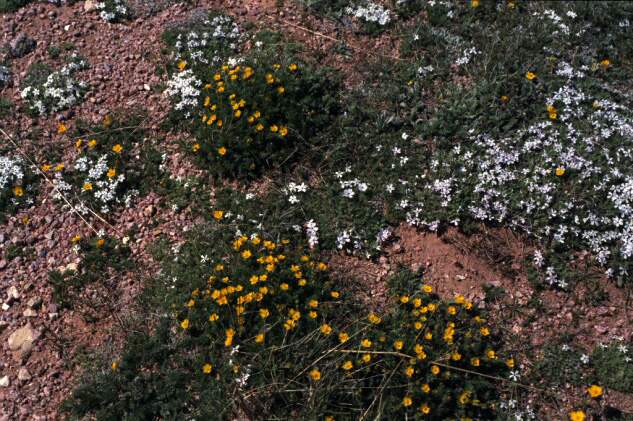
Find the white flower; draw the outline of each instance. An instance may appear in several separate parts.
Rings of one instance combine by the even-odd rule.
[[[586,354],[582,354],[581,358],[581,362],[584,364],[590,363],[589,362],[589,356]]]

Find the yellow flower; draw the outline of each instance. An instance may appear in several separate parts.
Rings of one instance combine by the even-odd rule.
[[[527,78],[530,80],[533,80],[536,76],[535,74],[531,72],[527,72],[526,77]]]
[[[449,311],[447,312],[453,315],[456,314],[456,310],[454,306],[449,306],[447,311]]]
[[[71,240],[72,242],[76,242],[80,240],[81,237],[78,235],[76,236]]]
[[[88,144],[88,146],[92,148],[93,147],[95,146],[97,142],[95,141],[97,140],[92,139],[94,140],[91,140]]]
[[[311,300],[309,303],[310,306],[314,308],[317,308],[319,303],[318,302],[317,300]]]
[[[222,147],[218,149],[218,153],[221,155],[225,155],[227,150],[225,149],[227,148]]]
[[[583,411],[575,411],[570,414],[570,419],[573,421],[584,421],[586,418],[586,416]]]
[[[82,139],[79,139],[76,143],[76,147],[80,148],[78,147],[80,147],[82,143]]]
[[[331,333],[332,329],[329,325],[325,324],[320,328],[321,332],[327,335],[329,335]]]
[[[221,219],[223,216],[223,211],[218,210],[213,213],[215,219]],[[216,268],[216,271],[219,271],[223,269],[223,267],[222,265],[218,265]]]
[[[409,397],[405,397],[402,402],[403,406],[407,407],[411,405],[412,403],[412,399]]]
[[[181,324],[182,328],[185,329],[189,329],[187,328],[191,325],[190,324],[189,320],[185,319]]]
[[[270,314],[268,309],[261,309],[260,312],[260,316],[263,318],[265,318],[269,316],[269,314]]]
[[[250,258],[252,254],[249,250],[245,250],[242,254],[242,256],[245,260],[246,259]]]
[[[462,355],[457,352],[455,352],[455,353],[451,355],[451,358],[456,361],[460,360]]]
[[[559,176],[565,175],[564,174],[565,170],[560,168],[559,167],[556,171],[556,175]]]
[[[277,132],[278,130],[278,126],[274,125],[270,127],[270,130],[273,132]]]
[[[198,144],[194,144],[192,148],[194,152],[196,152],[200,149],[200,145]]]
[[[401,350],[403,346],[403,342],[401,341],[396,341],[394,344],[394,346],[397,350]]]
[[[433,335],[429,332],[427,332],[425,336],[426,339],[428,340],[432,339]]]
[[[101,239],[96,242],[96,246],[100,246],[104,244],[104,239]]]
[[[489,332],[488,328],[485,327],[481,327],[480,331],[481,335],[486,336],[490,335],[489,334]]]
[[[428,305],[428,310],[433,311],[436,309],[436,305],[432,303]]]
[[[262,343],[264,340],[264,334],[261,334],[257,335],[257,336],[255,340],[256,343]]]
[[[316,318],[318,315],[319,314],[315,311],[310,311],[309,314],[311,318]]]
[[[423,325],[422,324],[421,322],[416,322],[414,325],[415,329],[417,330],[421,329]]]
[[[553,112],[549,114],[549,117],[552,119],[556,119],[557,117],[557,113]]]
[[[288,290],[289,286],[287,283],[282,283],[280,286],[282,290]]]
[[[480,364],[480,359],[476,357],[474,358],[472,358],[471,363],[473,366],[478,367]]]
[[[400,301],[403,303],[407,303],[409,302],[409,298],[408,296],[405,296],[401,297]]]
[[[113,362],[111,367],[112,367],[113,370],[116,370],[117,367],[117,363],[115,362]]]
[[[212,366],[210,364],[206,364],[203,368],[203,372],[208,374],[209,373],[211,372],[212,368]]]
[[[432,287],[428,285],[425,285],[423,288],[424,292],[429,293],[433,292],[432,291]]]
[[[515,7],[515,4],[511,2],[507,5],[512,8]]]
[[[424,393],[428,393],[430,392],[430,388],[428,384],[424,384],[426,385],[423,385],[421,389]]]
[[[21,187],[17,186],[16,186],[14,190],[14,194],[19,197],[21,197],[23,195],[23,191]]]
[[[588,392],[591,396],[592,398],[596,398],[601,396],[602,394],[602,387],[596,385],[592,385],[588,390]]]
[[[600,65],[607,67],[610,66],[610,62],[609,60],[605,60],[601,62]]]
[[[92,184],[85,184],[83,187],[84,190],[91,190],[92,188]]]
[[[60,171],[65,167],[63,163],[61,164],[59,164],[56,168],[57,171]]]
[[[414,375],[415,369],[411,366],[410,366],[406,368],[405,373],[408,377],[412,377],[413,373]]]
[[[258,111],[255,111],[254,116],[255,118],[259,118],[261,115],[262,114]]]
[[[491,359],[496,359],[496,356],[494,350],[490,349],[486,351],[486,353],[487,357]]]
[[[502,99],[503,101],[507,101],[509,99],[508,96],[504,95],[503,94]]]
[[[469,399],[469,395],[472,393],[470,391],[466,391],[465,393],[461,395],[460,400],[461,403],[464,404],[468,403]]]
[[[369,363],[371,359],[371,358],[370,354],[364,354],[362,358],[365,363]]]
[[[362,342],[362,346],[367,348],[371,346],[372,342],[368,339],[364,339]]]
[[[282,87],[279,87],[278,90],[279,93],[282,93],[286,90]]]
[[[58,128],[58,133],[64,133],[67,129],[65,125],[63,124],[61,124]]]
[[[340,333],[339,335],[339,339],[341,343],[342,343],[346,342],[349,338],[349,335],[346,333]]]
[[[114,169],[110,169],[107,174],[108,177],[111,178],[115,176],[116,172],[116,170]]]
[[[479,1],[475,0],[473,0],[471,4],[472,4],[473,7],[478,7],[479,5]]]
[[[48,171],[50,169],[50,165],[43,165],[42,167],[42,171]]]
[[[334,298],[339,298],[340,295],[339,292],[332,292],[331,295]]]
[[[431,370],[434,375],[435,375],[439,374],[440,370],[440,369],[437,365],[433,365]]]
[[[509,368],[514,368],[514,361],[513,359],[509,359],[508,361],[507,359],[507,364]]]
[[[181,70],[183,70],[186,66],[186,62],[184,61],[180,61],[178,64],[178,68]]]
[[[312,379],[316,381],[316,380],[320,380],[321,377],[321,373],[316,369],[313,370],[309,372],[311,373],[309,373]]]
[[[114,152],[119,153],[121,152],[123,148],[122,147],[120,144],[118,144],[114,146],[113,149]]]
[[[348,361],[341,367],[345,370],[349,370],[353,368],[353,363],[350,361]]]
[[[420,408],[421,410],[424,414],[428,414],[430,411],[430,407],[427,407],[429,406],[425,404]]]
[[[209,319],[212,323],[213,322],[219,319],[219,316],[218,315],[214,313],[215,314],[210,315]]]
[[[297,69],[297,65],[295,64],[291,64],[288,68],[293,71]]]
[[[288,133],[288,131],[287,127],[283,126],[280,129],[280,133],[283,137],[284,136]]]

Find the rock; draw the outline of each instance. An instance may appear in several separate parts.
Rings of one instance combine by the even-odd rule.
[[[26,381],[31,379],[32,377],[28,370],[25,368],[21,368],[18,373],[18,379],[22,381]]]
[[[2,306],[2,310],[5,311],[9,310],[11,306],[5,303],[3,303]]]
[[[40,297],[35,297],[33,298],[27,302],[27,306],[31,309],[35,310],[35,309],[39,308],[42,303],[42,298]]]
[[[23,312],[23,316],[29,318],[33,317],[37,317],[37,313],[35,310],[31,309],[27,309]]]
[[[8,322],[4,321],[0,321],[0,333],[4,331],[8,326]]]
[[[20,294],[15,286],[11,286],[7,291],[7,297],[5,301],[5,303],[10,305],[12,303],[20,298]]]
[[[0,379],[0,387],[5,388],[9,387],[10,385],[10,381],[9,376],[5,376]]]
[[[35,331],[30,323],[27,323],[27,325],[17,330],[11,334],[8,340],[9,350],[16,351],[22,348],[27,344],[31,344],[36,340],[38,336],[38,332]]]
[[[148,205],[143,211],[143,215],[146,217],[150,217],[153,216],[156,212],[156,208],[152,205]]]
[[[86,0],[86,2],[84,4],[84,10],[85,12],[89,12],[95,10],[96,10],[96,6],[94,2],[91,0]]]
[[[12,58],[20,58],[32,52],[36,49],[37,43],[35,39],[29,37],[25,34],[20,34],[15,40],[10,43],[9,48],[9,56]]]

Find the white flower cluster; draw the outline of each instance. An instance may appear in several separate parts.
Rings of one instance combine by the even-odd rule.
[[[13,157],[8,157],[0,156],[0,196],[2,195],[6,187],[13,184],[16,181],[21,180],[24,176],[23,170],[24,160],[20,155]]]
[[[620,257],[626,259],[633,257],[633,177],[628,172],[627,165],[633,158],[633,111],[606,99],[597,100],[588,96],[574,83],[575,79],[583,78],[589,69],[585,65],[576,70],[568,63],[560,62],[556,72],[566,83],[543,104],[556,109],[556,120],[547,119],[520,130],[513,136],[497,139],[485,134],[472,135],[470,139],[462,144],[470,147],[455,148],[439,165],[439,160],[432,161],[431,168],[437,179],[426,188],[441,195],[444,206],[453,201],[455,190],[461,191],[467,186],[471,186],[461,198],[470,202],[466,209],[477,219],[508,223],[510,226],[538,236],[550,236],[559,243],[566,243],[572,239],[580,242],[593,252],[600,264],[606,264],[615,246]],[[572,177],[576,194],[568,194],[563,175]],[[442,174],[456,174],[451,180],[442,179]],[[447,162],[454,162],[455,168],[449,168]],[[551,283],[557,283],[550,276]]]
[[[109,167],[107,161],[108,155],[104,154],[95,161],[86,156],[82,156],[75,161],[74,166],[76,170],[85,173],[84,185],[91,185],[93,189],[86,191],[99,201],[102,206],[100,210],[103,214],[109,212],[111,205],[121,203],[121,199],[117,198],[117,190],[125,179],[125,174],[120,174],[113,177],[108,177]],[[139,192],[130,190],[123,199],[126,206],[129,206],[131,198]],[[60,190],[69,189],[70,186],[59,183],[58,187]]]
[[[231,17],[223,15],[219,15],[203,23],[207,27],[202,31],[191,31],[185,34],[179,34],[175,46],[175,50],[171,58],[187,62],[190,66],[201,63],[206,65],[219,63],[228,59],[225,54],[237,52],[239,44],[243,40],[244,36],[239,26]]]
[[[382,6],[369,2],[364,6],[347,7],[345,10],[347,13],[365,21],[377,23],[382,26],[387,24],[391,21],[390,12],[382,7]]]
[[[305,183],[297,184],[293,182],[290,182],[287,188],[281,189],[288,197],[289,202],[293,204],[300,203],[296,193],[304,193],[308,191],[308,187]]]
[[[167,88],[165,92],[165,95],[176,98],[178,102],[176,103],[175,108],[177,110],[185,110],[197,106],[201,92],[199,89],[202,84],[196,77],[191,69],[176,73],[173,76],[167,83]]]
[[[88,88],[88,84],[84,81],[76,82],[73,77],[76,72],[86,69],[89,64],[83,60],[70,63],[61,69],[50,74],[45,82],[40,86],[26,86],[21,91],[21,96],[29,105],[31,110],[35,111],[40,115],[45,115],[51,112],[56,112],[69,108],[75,104],[81,99]]]
[[[319,238],[318,235],[318,230],[320,230],[312,218],[311,220],[306,223],[306,232],[308,236],[308,242],[311,249],[313,249],[318,243]]]
[[[106,0],[106,1],[97,3],[96,7],[100,12],[100,16],[103,21],[108,22],[114,22],[128,16],[128,9],[125,4],[123,0]]]

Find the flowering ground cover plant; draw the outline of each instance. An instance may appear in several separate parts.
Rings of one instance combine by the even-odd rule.
[[[96,124],[79,121],[72,141],[77,151],[77,155],[70,169],[59,163],[45,164],[42,169],[51,172],[52,180],[61,193],[80,200],[74,205],[76,210],[83,214],[88,214],[88,208],[103,215],[111,213],[121,206],[129,206],[132,199],[140,194],[145,194],[161,174],[160,168],[163,158],[154,148],[145,144],[147,132],[139,127],[144,116],[132,112],[126,115],[116,114],[107,117],[101,122]]]
[[[343,418],[382,413],[391,417],[418,416],[435,419],[458,416],[489,417],[498,396],[495,388],[479,375],[495,376],[505,380],[508,368],[498,351],[496,339],[483,314],[462,296],[450,301],[440,301],[429,286],[421,285],[416,274],[402,273],[389,281],[394,295],[389,307],[381,312],[368,312],[353,299],[341,282],[328,276],[326,267],[313,253],[286,240],[274,241],[254,236],[233,237],[223,234],[224,223],[215,228],[191,234],[196,239],[171,250],[163,257],[164,269],[155,286],[159,292],[153,299],[175,322],[179,330],[173,339],[188,348],[190,357],[177,363],[187,375],[182,379],[162,369],[160,376],[178,382],[200,398],[195,403],[190,400],[171,407],[176,413],[223,419],[240,412],[285,418],[293,413],[309,418],[329,415]],[[116,365],[116,369],[95,381],[129,387],[120,381],[143,369],[140,361],[133,362],[130,349]],[[123,413],[118,396],[104,396],[91,408]],[[75,411],[90,405],[91,384],[75,393]],[[141,382],[149,387],[158,379],[145,377]],[[222,211],[216,210],[216,220],[221,221]]]
[[[15,156],[6,156],[0,155],[0,220],[4,220],[9,215],[15,213],[18,209],[33,205],[39,183],[37,172],[28,164],[26,160],[19,155]]]
[[[30,71],[20,89],[21,98],[26,101],[31,115],[44,115],[57,112],[69,108],[81,100],[89,87],[85,81],[75,81],[74,76],[80,71],[89,67],[88,62],[79,55],[75,54],[68,59],[68,64],[54,72],[46,63],[38,63],[31,67]]]
[[[166,94],[175,98],[177,102],[175,109],[184,112],[179,115],[189,122],[187,129],[193,131],[197,143],[185,146],[195,157],[195,161],[205,167],[210,166],[214,173],[241,176],[260,173],[263,169],[280,166],[295,160],[303,154],[317,134],[329,125],[338,108],[335,98],[338,87],[336,77],[326,70],[316,71],[303,61],[297,60],[274,45],[268,45],[238,60],[218,61],[218,51],[212,42],[205,48],[182,52],[178,50],[178,39],[175,54],[182,57],[177,66],[179,70],[170,80]],[[233,44],[239,40],[237,26],[233,26],[233,31],[215,41],[223,46],[231,42],[229,50],[234,50]],[[255,43],[264,44],[260,39],[269,39],[270,35],[260,34]],[[188,69],[187,57],[194,67]],[[214,69],[214,73],[209,74],[208,68]],[[215,25],[218,16],[211,23]]]

